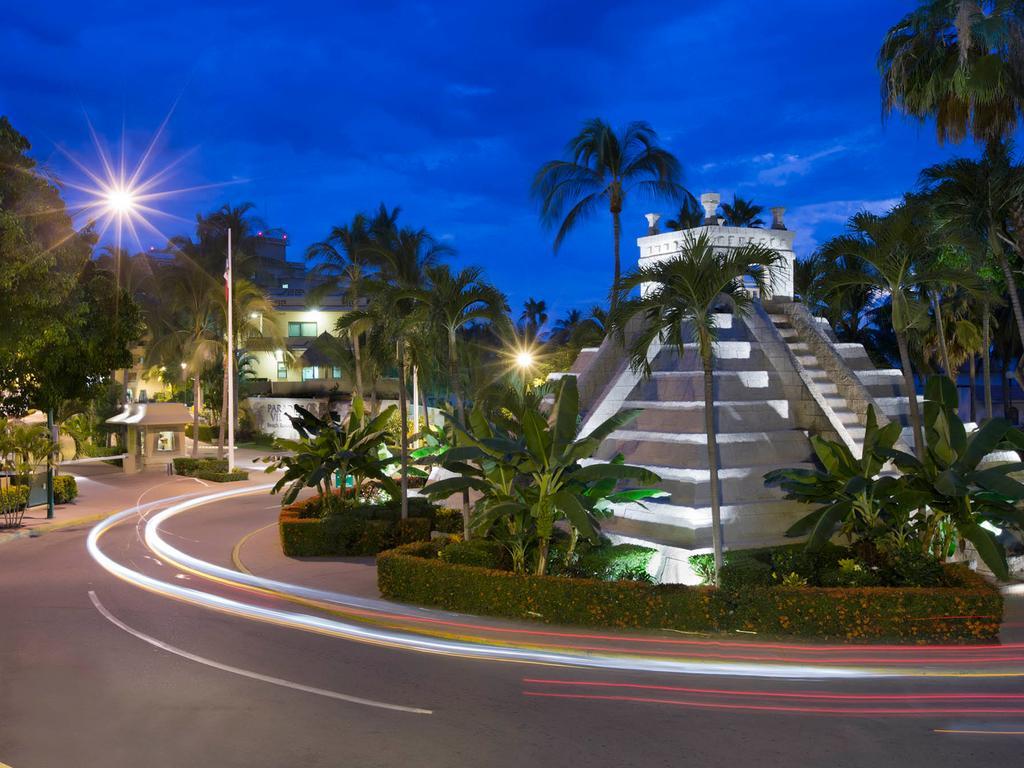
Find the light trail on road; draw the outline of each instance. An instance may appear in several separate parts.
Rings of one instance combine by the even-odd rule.
[[[494,626],[470,622],[456,614],[407,606],[281,582],[210,563],[166,543],[159,527],[175,516],[211,503],[269,490],[270,484],[185,498],[179,497],[124,511],[96,526],[90,533],[87,545],[93,558],[113,575],[144,589],[185,602],[253,620],[391,648],[476,659],[614,671],[782,679],[854,679],[1012,677],[1021,676],[1022,644],[969,646],[815,646],[790,643],[643,637]],[[142,541],[152,553],[170,565],[230,590],[298,604],[342,618],[330,618],[264,605],[164,581],[118,563],[103,552],[98,543],[103,534],[137,514],[147,516]],[[879,694],[879,701],[910,703],[911,699]],[[959,701],[987,698],[983,693],[962,694]],[[161,502],[166,508],[149,515]]]

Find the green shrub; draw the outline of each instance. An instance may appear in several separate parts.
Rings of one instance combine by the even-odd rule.
[[[444,507],[435,510],[434,517],[434,530],[444,533],[453,534],[462,534],[464,531],[464,525],[461,510]]]
[[[864,641],[899,640],[910,642],[989,642],[997,639],[1002,613],[1002,600],[997,590],[976,574],[959,566],[945,568],[951,588],[911,588],[871,587],[852,589],[744,585],[742,589],[647,584],[627,581],[610,582],[549,576],[532,576],[450,562],[437,555],[451,544],[420,542],[378,554],[378,586],[386,598],[462,612],[595,626],[670,629],[696,632],[741,630],[776,636],[792,636]],[[771,567],[761,559],[741,556],[726,567],[750,568],[757,562],[771,579]]]
[[[688,558],[689,565],[696,576],[700,579],[702,584],[706,585],[710,585],[714,583],[715,575],[715,562],[713,553],[700,553],[702,554],[693,555]]]
[[[730,590],[740,590],[752,586],[771,586],[773,582],[773,571],[771,565],[758,557],[748,556],[737,556],[739,553],[730,553],[730,557],[720,570],[720,584],[722,588]]]
[[[438,542],[421,542],[378,554],[378,586],[387,598],[463,612],[517,618],[532,618],[547,622],[617,627],[672,628],[685,631],[701,631],[718,623],[712,589],[647,584],[628,581],[610,582],[549,576],[527,576],[511,572],[446,562],[437,554],[448,545]]]
[[[575,565],[575,569],[583,578],[592,578],[608,581],[626,580],[648,582],[652,580],[648,572],[649,565],[657,550],[634,544],[619,544],[611,546],[606,545],[592,548],[581,553]]]
[[[195,476],[196,472],[202,471],[219,472],[223,473],[228,471],[228,463],[227,459],[177,457],[173,459],[173,465],[175,474],[185,476]]]
[[[200,442],[211,443],[217,441],[217,433],[212,426],[204,424],[200,424],[198,433]],[[193,425],[188,423],[185,427],[185,433],[187,437],[192,438],[193,436]]]
[[[916,548],[909,546],[885,552],[881,569],[885,583],[911,587],[924,587],[947,586],[949,582],[947,573],[937,558]]]
[[[76,480],[73,476],[67,475],[58,475],[53,478],[53,492],[55,504],[64,504],[69,503],[75,499],[78,495],[78,489]]]
[[[468,541],[456,541],[446,544],[439,552],[440,558],[449,563],[474,566],[493,569],[507,569],[511,567],[510,559],[506,550],[500,543],[489,539],[472,539]]]
[[[78,453],[82,456],[92,458],[96,458],[108,456],[118,456],[126,452],[122,446],[99,446],[86,442],[81,442],[78,446]],[[123,463],[123,459],[114,459],[101,463],[120,467]]]
[[[400,506],[389,502],[383,505],[357,505],[338,494],[334,495],[335,502],[323,514],[323,500],[319,495],[282,507],[279,526],[283,551],[287,556],[319,556],[323,555],[360,556],[370,555],[399,545],[430,539],[433,509],[422,499],[410,498],[409,519],[401,520]]]
[[[248,471],[237,469],[231,472],[205,469],[200,469],[193,472],[188,476],[217,483],[226,482],[243,481],[249,478]]]

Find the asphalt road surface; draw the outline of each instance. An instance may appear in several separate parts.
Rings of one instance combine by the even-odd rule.
[[[673,675],[513,663],[448,656],[358,642],[222,612],[158,594],[118,578],[101,568],[86,549],[87,528],[10,542],[0,547],[0,763],[14,768],[236,766],[655,766],[873,766],[1017,765],[1024,753],[1024,678],[1012,676],[808,680],[795,673],[783,679],[720,675]],[[275,501],[261,494],[227,500],[183,513],[167,522],[163,533],[176,547],[212,563],[230,567],[232,547],[242,536],[275,520]],[[215,583],[163,560],[143,545],[141,520],[126,520],[101,538],[103,551],[123,566],[160,579],[270,609],[275,598],[228,584]]]

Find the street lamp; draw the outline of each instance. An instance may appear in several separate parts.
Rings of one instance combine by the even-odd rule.
[[[515,365],[524,372],[533,367],[535,363],[535,358],[532,352],[528,350],[522,350],[516,353],[515,360]]]
[[[119,216],[124,216],[132,213],[136,207],[136,196],[133,190],[127,187],[119,186],[107,190],[105,197],[108,210],[113,214]]]

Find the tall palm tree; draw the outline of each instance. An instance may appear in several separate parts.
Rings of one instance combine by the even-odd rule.
[[[656,133],[647,122],[631,122],[619,133],[598,117],[585,122],[581,132],[570,141],[566,148],[567,159],[550,161],[541,166],[534,179],[532,192],[540,200],[542,222],[551,228],[558,227],[553,246],[556,252],[569,232],[606,206],[612,215],[614,263],[613,298],[620,275],[621,214],[628,194],[634,191],[649,198],[677,201],[685,196],[680,181],[682,173],[679,161],[667,150],[659,146]]]
[[[376,253],[372,247],[371,222],[365,214],[357,213],[349,224],[333,227],[325,240],[314,243],[306,251],[307,260],[319,259],[319,263],[313,268],[313,274],[319,283],[310,293],[311,300],[318,302],[331,293],[340,293],[346,296],[349,306],[357,309],[363,296],[363,283],[373,272],[376,266]],[[355,393],[362,400],[363,394],[362,362],[360,344],[361,329],[354,325],[349,329],[353,358]]]
[[[452,250],[439,242],[424,229],[398,228],[396,208],[393,218],[379,220],[372,229],[372,248],[379,260],[379,267],[375,275],[364,284],[368,299],[367,307],[344,314],[337,324],[338,331],[347,331],[354,327],[369,329],[368,341],[377,360],[385,360],[389,347],[394,349],[394,359],[397,364],[401,443],[401,514],[403,519],[408,518],[408,470],[409,448],[408,417],[408,363],[411,355],[416,360],[416,353],[412,351],[414,339],[423,332],[427,313],[412,297],[429,286],[428,270],[436,266]]]
[[[717,308],[730,304],[734,314],[743,315],[750,311],[752,297],[745,284],[749,282],[763,295],[771,295],[772,269],[782,262],[780,254],[765,246],[751,244],[723,254],[718,253],[706,231],[698,237],[688,237],[679,255],[653,265],[637,268],[622,278],[617,287],[622,297],[611,315],[611,326],[624,342],[627,325],[635,318],[640,318],[641,328],[629,349],[631,369],[650,375],[649,351],[656,342],[677,350],[681,356],[688,342],[696,345],[704,374],[705,427],[709,468],[716,581],[723,561],[718,456],[714,409],[714,346],[718,335]],[[626,298],[635,288],[643,291],[639,297]]]
[[[170,369],[184,361],[193,381],[193,397],[194,403],[192,457],[198,457],[199,418],[202,400],[202,375],[220,355],[223,343],[223,332],[217,308],[218,283],[194,261],[180,259],[171,264],[160,267],[155,285],[159,287],[158,299],[147,309],[147,324],[151,337],[150,342],[146,347],[145,366],[165,365]]]
[[[412,299],[422,311],[426,325],[435,330],[437,336],[443,338],[446,350],[449,384],[455,400],[455,410],[461,424],[466,425],[465,398],[458,360],[459,334],[470,324],[487,323],[501,330],[509,324],[507,299],[499,290],[482,280],[482,268],[469,266],[454,274],[447,264],[426,267],[425,274],[428,286],[406,292],[404,296]],[[464,534],[467,539],[470,535],[470,511],[468,490],[463,495],[463,510]]]
[[[981,142],[1008,137],[1013,133],[1024,105],[1024,6],[1015,0],[926,0],[888,31],[878,56],[878,66],[882,76],[882,105],[885,116],[898,111],[922,121],[934,116],[939,143],[961,141],[969,135]]]
[[[864,212],[855,214],[848,223],[848,233],[834,237],[820,247],[820,256],[836,266],[826,280],[831,295],[840,294],[849,289],[867,290],[878,300],[888,299],[891,305],[891,326],[896,337],[914,437],[915,449],[919,457],[923,456],[922,427],[909,345],[909,334],[925,330],[930,324],[928,301],[923,285],[938,280],[967,280],[969,276],[950,270],[936,270],[929,248],[929,231],[921,225],[918,212],[913,205],[905,203],[895,207],[886,217]]]
[[[738,227],[760,228],[764,226],[764,222],[759,216],[764,210],[763,206],[755,204],[752,200],[744,199],[735,194],[732,204],[724,203],[720,205],[727,226]]]
[[[529,297],[523,306],[519,319],[522,332],[530,341],[537,340],[543,327],[547,323],[548,317],[546,301]]]
[[[977,253],[989,253],[999,269],[1008,294],[1018,334],[1024,340],[1024,309],[1021,304],[1015,272],[1019,265],[1019,255],[1014,237],[1014,221],[1024,202],[1024,169],[1013,163],[1011,145],[1001,142],[989,142],[980,160],[957,159],[927,168],[921,174],[921,185],[929,191],[940,233],[946,233],[961,243],[983,244],[983,251],[976,245],[971,248],[975,254],[975,271],[980,273]]]

